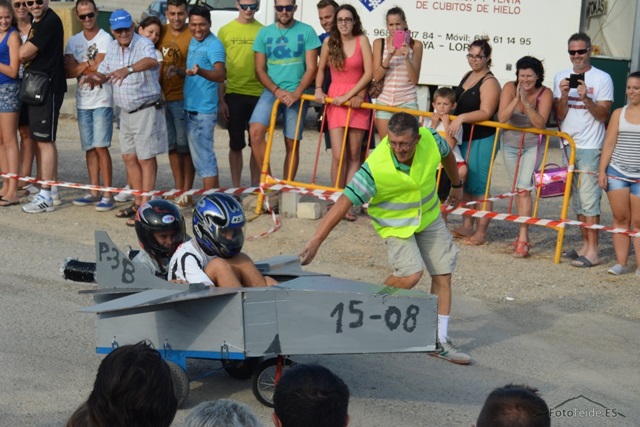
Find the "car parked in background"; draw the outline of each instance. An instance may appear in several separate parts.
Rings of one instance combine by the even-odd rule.
[[[160,19],[160,20],[164,25],[167,21],[165,14],[167,7],[167,0],[155,0],[142,12],[141,17],[141,21],[149,16],[154,16]]]

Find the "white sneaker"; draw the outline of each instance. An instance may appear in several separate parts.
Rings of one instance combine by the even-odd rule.
[[[53,202],[53,206],[60,206],[62,203],[61,198],[59,194],[53,194],[52,193],[51,198]],[[33,202],[39,194],[40,193],[36,193],[34,194],[30,194],[27,199],[31,202]]]
[[[135,198],[132,193],[127,191],[123,191],[115,194],[114,199],[116,202],[123,203],[135,200]],[[124,188],[129,189],[131,188],[128,185]]]
[[[50,198],[48,199],[39,194],[34,197],[35,198],[31,202],[22,206],[22,210],[27,213],[37,213],[50,212],[54,211],[54,201]]]
[[[452,344],[451,340],[447,339],[444,343],[438,341],[438,350],[433,353],[429,353],[429,355],[440,358],[456,364],[467,365],[471,363],[471,358],[466,354],[460,351]]]

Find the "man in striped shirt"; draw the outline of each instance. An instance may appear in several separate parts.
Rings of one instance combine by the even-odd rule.
[[[456,263],[458,251],[440,214],[440,204],[437,193],[436,176],[438,165],[442,165],[453,183],[447,204],[455,206],[460,202],[462,195],[462,181],[458,173],[455,157],[448,144],[433,129],[420,128],[417,118],[406,113],[396,113],[389,120],[389,132],[360,168],[300,254],[302,265],[310,264],[322,243],[351,207],[369,203],[368,212],[375,230],[384,239],[393,272],[383,283],[388,286],[409,289],[418,284],[426,267],[432,280],[431,292],[438,296],[438,340],[442,350],[433,355],[458,364],[469,364],[471,360],[469,356],[457,350],[448,338],[448,324],[451,305],[451,275]]]
[[[111,30],[115,37],[108,48],[104,59],[100,64],[96,73],[86,77],[82,83],[98,85],[109,81],[112,85],[115,104],[120,108],[120,130],[119,137],[122,154],[128,177],[134,189],[149,191],[154,189],[157,172],[156,156],[168,152],[167,129],[159,81],[159,67],[154,47],[150,40],[135,33],[135,27],[128,11],[121,9],[113,12],[110,18]],[[127,225],[135,226],[134,215],[141,203],[148,201],[151,197],[136,195],[134,204],[130,207],[119,211],[116,216],[128,219]]]

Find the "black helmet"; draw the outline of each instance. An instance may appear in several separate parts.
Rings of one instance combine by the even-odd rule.
[[[159,259],[171,257],[179,245],[183,243],[185,239],[185,225],[184,218],[176,205],[166,200],[151,200],[139,206],[135,219],[135,228],[140,245],[147,252],[154,257]],[[171,247],[167,248],[159,244],[153,233],[163,231],[175,231],[172,241]]]
[[[237,200],[225,193],[214,193],[204,197],[197,203],[193,213],[193,231],[197,242],[204,252],[210,256],[218,256],[224,258],[230,258],[240,253],[244,242],[244,232],[245,218],[242,206]]]

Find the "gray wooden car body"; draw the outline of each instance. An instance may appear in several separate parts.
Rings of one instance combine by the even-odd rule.
[[[97,353],[109,353],[115,346],[146,340],[152,342],[165,358],[186,369],[186,358],[241,360],[250,357],[309,354],[336,354],[434,351],[436,347],[437,297],[425,293],[336,278],[302,270],[298,258],[293,256],[279,256],[255,263],[262,273],[278,278],[280,285],[263,288],[222,288],[171,283],[137,268],[114,244],[105,232],[96,231],[96,273],[97,289],[91,291],[97,304],[80,310],[97,314]]]

